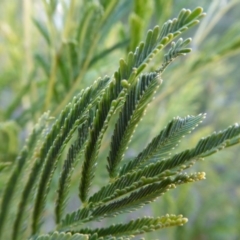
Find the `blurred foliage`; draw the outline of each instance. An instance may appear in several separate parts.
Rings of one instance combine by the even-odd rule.
[[[148,28],[163,22],[177,14],[181,8],[195,8],[199,3],[208,14],[195,31],[192,44],[193,52],[186,57],[176,61],[163,75],[164,83],[133,138],[131,146],[126,157],[131,158],[174,116],[196,115],[200,112],[207,112],[208,116],[206,121],[194,135],[185,139],[180,147],[191,148],[200,137],[209,133],[216,129],[224,128],[240,119],[239,71],[240,33],[240,21],[238,16],[240,9],[240,1],[236,0],[191,1],[187,0],[179,1],[149,0],[122,1],[112,0],[110,6],[107,0],[91,1],[61,0],[24,1],[1,0],[0,7],[1,18],[0,23],[0,141],[0,168],[5,167],[10,171],[9,164],[14,161],[19,150],[34,123],[44,111],[50,110],[52,116],[57,116],[66,103],[84,87],[89,86],[97,77],[113,73],[120,57],[124,57],[129,50],[133,50],[144,37]],[[232,149],[213,157],[209,160],[197,166],[200,170],[204,168],[207,174],[207,181],[190,186],[183,186],[170,195],[164,196],[160,202],[154,203],[152,209],[148,208],[142,211],[151,211],[157,216],[170,212],[185,214],[189,218],[189,222],[184,228],[168,229],[146,235],[150,238],[171,239],[238,239],[240,214],[236,209],[240,209],[240,195],[238,165],[239,149]],[[100,164],[98,170],[102,178],[95,180],[97,189],[99,184],[106,181],[102,168],[105,163]],[[150,65],[149,70],[156,69],[163,56],[158,56]],[[0,193],[7,176],[8,172],[0,177]],[[108,141],[102,148],[102,157],[108,145]],[[103,12],[98,2],[104,7],[109,6]],[[51,199],[49,198],[48,208],[52,207]],[[187,35],[193,35],[192,29]]]

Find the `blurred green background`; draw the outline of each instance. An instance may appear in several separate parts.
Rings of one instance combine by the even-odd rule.
[[[126,155],[126,159],[136,155],[174,116],[194,115],[207,112],[207,119],[192,135],[184,139],[178,148],[191,148],[202,137],[240,121],[240,72],[239,68],[240,56],[240,1],[234,0],[191,1],[187,0],[176,1],[152,0],[146,1],[142,0],[100,1],[102,5],[112,4],[112,12],[110,12],[103,29],[97,29],[98,17],[102,14],[97,1],[52,0],[30,1],[1,0],[0,9],[0,162],[7,171],[0,176],[0,193],[1,193],[12,163],[33,125],[44,111],[50,110],[53,117],[57,116],[66,103],[83,88],[89,85],[100,76],[111,75],[117,70],[119,58],[125,58],[128,52],[135,49],[139,42],[145,38],[148,29],[162,24],[169,19],[177,16],[179,11],[183,8],[193,9],[198,6],[203,7],[207,15],[200,23],[182,37],[193,37],[191,45],[193,51],[188,56],[177,59],[162,75],[164,83],[157,93],[155,99],[149,107],[147,114],[139,126],[134,136],[130,147]],[[165,195],[151,205],[135,213],[120,217],[121,221],[137,216],[150,215],[159,216],[167,213],[182,214],[190,220],[184,227],[166,229],[145,235],[146,239],[227,240],[237,240],[240,236],[240,181],[239,146],[215,155],[193,167],[195,171],[206,171],[207,180],[191,185],[183,186]],[[111,133],[107,132],[102,148],[101,161],[98,166],[98,175],[95,180],[95,189],[107,181],[104,160]],[[45,226],[51,226],[53,217],[51,207],[54,203],[54,189],[48,202]],[[149,65],[149,71],[158,68],[162,62],[161,54]],[[73,210],[79,204],[73,191],[73,196],[70,200],[69,209]],[[58,179],[57,174],[52,184],[53,189]]]

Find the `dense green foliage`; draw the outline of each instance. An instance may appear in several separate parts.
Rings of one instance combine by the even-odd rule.
[[[169,190],[174,189],[180,185],[205,179],[205,173],[197,170],[192,173],[186,171],[196,162],[217,152],[240,142],[240,126],[236,124],[195,142],[195,147],[188,144],[176,149],[181,139],[197,127],[206,114],[192,115],[192,103],[199,87],[199,77],[194,78],[202,68],[206,68],[215,62],[217,58],[222,59],[238,50],[240,39],[238,35],[222,44],[219,49],[204,58],[195,55],[188,66],[185,62],[180,73],[175,64],[169,73],[165,71],[175,59],[190,52],[191,39],[177,38],[197,23],[205,15],[199,7],[192,11],[183,8],[177,17],[164,23],[161,27],[157,26],[145,33],[147,26],[144,19],[149,21],[153,3],[157,10],[166,9],[168,4],[163,1],[107,1],[70,1],[70,5],[56,1],[43,1],[47,18],[47,25],[34,16],[33,22],[44,40],[40,44],[45,46],[43,50],[31,55],[29,40],[29,8],[25,6],[25,54],[20,51],[25,61],[20,89],[12,102],[2,109],[3,117],[0,127],[1,139],[5,139],[1,151],[0,168],[1,180],[6,187],[0,189],[1,196],[0,215],[0,239],[130,239],[137,235],[172,226],[181,226],[188,221],[181,215],[170,215],[165,211],[160,211],[166,216],[144,217],[139,209],[153,202]],[[168,94],[181,90],[177,98],[186,97],[189,104],[182,112],[190,115],[183,118],[175,117],[160,131],[161,124],[138,126],[145,114],[147,109],[151,115],[159,102],[166,104],[172,101]],[[123,47],[129,52],[125,58],[119,61],[119,66],[113,75],[100,78],[91,84],[87,83],[86,79],[95,79],[97,75],[112,74],[104,62],[118,64],[110,54]],[[130,14],[130,29],[128,38],[121,28],[116,39],[120,41],[107,46],[112,29],[126,14]],[[18,154],[17,141],[20,127],[30,128],[35,121],[33,129]],[[132,220],[114,224],[106,219],[139,210],[139,217]],[[7,82],[5,71],[1,77],[2,93],[6,92],[5,86],[12,86],[12,90],[18,87],[14,81]],[[46,212],[55,213],[55,223],[46,231]],[[78,196],[81,203],[73,211],[69,212],[71,198]],[[193,77],[194,88],[187,92],[182,91],[182,85],[187,89],[189,77]],[[176,112],[173,105],[161,120],[170,119]],[[184,76],[184,80],[174,84],[171,76]],[[195,48],[201,41],[198,34],[192,44]],[[65,17],[58,16],[58,8],[62,8]],[[106,220],[106,225],[99,226],[96,221]],[[140,136],[145,136],[153,138],[148,143]],[[134,153],[129,157],[128,148],[132,146]],[[148,135],[145,131],[152,131],[154,137]],[[102,184],[96,184],[97,179],[103,179]],[[16,110],[20,107],[20,114],[15,115]],[[165,75],[166,81],[162,81],[163,71]],[[81,9],[81,14],[77,14],[76,9]],[[145,34],[145,41],[139,42]],[[18,68],[12,74],[19,74]],[[174,205],[183,204],[177,200]],[[41,115],[46,109],[51,111]],[[168,12],[163,10],[162,17]],[[12,60],[19,63],[18,58]],[[234,6],[234,1],[228,7]],[[229,31],[234,33],[234,28]]]

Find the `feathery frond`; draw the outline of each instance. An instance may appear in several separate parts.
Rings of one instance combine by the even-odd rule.
[[[55,126],[48,135],[47,139],[44,144],[40,152],[39,162],[43,165],[43,169],[41,175],[34,206],[33,219],[32,229],[33,233],[36,233],[40,219],[41,212],[44,207],[46,196],[48,192],[50,183],[55,169],[57,165],[58,159],[65,146],[71,137],[77,126],[83,123],[86,117],[86,113],[96,102],[98,97],[102,94],[104,89],[108,83],[110,78],[106,76],[105,78],[96,82],[90,87],[85,90],[81,95],[79,99],[73,101],[74,104],[67,107],[68,111],[64,110],[60,118],[64,120],[61,125],[61,130],[59,133],[59,125],[53,125]]]
[[[184,9],[180,12],[178,17],[168,21],[164,24],[160,32],[158,27],[155,27],[153,31],[151,30],[149,31],[145,41],[145,44],[141,43],[134,53],[134,59],[137,60],[133,66],[134,67],[138,68],[138,74],[145,68],[147,62],[151,60],[154,55],[176,37],[185,31],[190,27],[198,23],[200,18],[206,15],[202,12],[202,8],[197,8],[192,11]]]
[[[59,186],[57,191],[58,195],[57,195],[55,211],[56,215],[56,223],[59,223],[61,219],[62,214],[64,210],[66,202],[66,198],[68,193],[69,187],[70,182],[72,173],[83,151],[85,142],[86,142],[88,135],[88,133],[89,123],[85,122],[80,126],[78,128],[78,137],[74,144],[72,144],[68,151],[68,154],[63,167],[59,180]]]
[[[97,220],[108,217],[112,217],[125,212],[130,212],[142,207],[147,204],[154,201],[159,197],[169,190],[174,188],[178,185],[185,183],[188,183],[205,179],[205,173],[202,172],[198,173],[194,173],[189,175],[185,174],[179,174],[174,178],[168,177],[161,181],[156,181],[152,183],[146,179],[142,179],[143,183],[145,181],[146,186],[134,191],[127,196],[115,201],[108,203],[101,202],[98,206],[90,205],[91,211],[84,209],[77,211],[67,215],[67,216],[63,221],[60,227],[61,230],[75,230],[79,225],[79,224],[94,220]],[[125,195],[132,191],[128,192],[126,188]],[[82,213],[87,213],[85,215]]]
[[[134,79],[133,70],[136,71],[135,76],[140,74],[154,56],[176,37],[185,31],[190,27],[198,23],[200,18],[201,18],[205,15],[202,8],[197,8],[193,11],[183,9],[180,13],[178,17],[165,23],[160,31],[159,27],[157,25],[153,30],[149,30],[147,35],[145,41],[140,43],[133,54],[131,51],[128,55],[127,62],[122,59],[120,61],[120,66],[118,71],[114,74],[116,81],[127,80],[131,84]],[[183,42],[179,39],[177,47],[180,47],[181,43],[185,47],[185,43],[189,43],[188,39]],[[175,50],[179,48],[175,48],[173,43],[173,51],[176,56],[177,54]],[[182,53],[189,52],[188,49],[184,49]],[[178,56],[181,52],[179,50]],[[171,51],[169,54],[173,54]]]
[[[157,72],[162,73],[171,62],[177,57],[182,55],[186,55],[187,53],[191,52],[191,48],[184,48],[191,42],[191,38],[189,38],[183,41],[183,40],[181,37],[176,43],[174,42],[171,43],[171,47],[168,52],[168,53],[164,55],[164,60],[162,65],[157,71]]]
[[[49,114],[48,113],[44,113],[40,118],[38,122],[34,127],[31,134],[30,135],[26,141],[26,143],[16,160],[16,165],[8,182],[3,195],[1,203],[0,220],[0,237],[1,235],[2,229],[5,222],[5,219],[8,213],[10,207],[11,201],[15,192],[16,187],[22,172],[24,169],[25,164],[29,161],[32,156],[35,147],[38,141],[39,136],[40,136],[46,127],[49,116]]]
[[[144,187],[139,190],[133,192],[128,196],[119,200],[109,203],[101,205],[94,210],[91,215],[95,218],[110,217],[120,214],[124,212],[130,212],[142,207],[147,204],[156,200],[156,199],[167,191],[175,187],[180,184],[201,180],[205,178],[205,173],[195,173],[191,175],[184,174],[186,175],[180,175],[175,178],[167,178],[160,182],[153,183],[148,185]],[[147,178],[145,183],[148,183]]]
[[[175,226],[181,226],[187,222],[187,220],[185,217],[184,219],[182,215],[177,215],[177,216],[172,214],[170,215],[168,214],[165,216],[154,218],[149,217],[139,218],[135,220],[131,220],[131,221],[125,224],[116,224],[110,226],[106,228],[102,228],[92,229],[88,228],[82,229],[79,231],[74,231],[71,233],[76,233],[78,232],[84,234],[92,234],[97,233],[99,237],[116,236],[114,237],[121,236],[132,236],[149,232],[168,227]]]
[[[191,39],[172,41],[177,37],[199,21],[205,15],[200,7],[192,11],[184,9],[179,13],[178,17],[168,21],[161,28],[157,26],[146,34],[145,41],[140,43],[134,52],[129,53],[126,60],[120,59],[118,68],[111,77],[100,78],[89,87],[81,91],[64,109],[63,107],[73,94],[80,81],[88,74],[88,70],[93,64],[118,46],[130,42],[131,49],[136,46],[141,34],[134,39],[127,39],[109,48],[95,54],[98,44],[106,37],[112,23],[123,14],[122,8],[130,5],[129,0],[124,3],[115,0],[102,0],[98,1],[84,1],[77,4],[84,9],[74,24],[70,16],[75,14],[73,1],[65,8],[69,10],[66,25],[64,23],[61,43],[55,42],[55,27],[52,22],[58,3],[57,1],[44,2],[48,16],[49,29],[36,19],[34,23],[44,38],[49,49],[51,49],[50,59],[38,53],[35,58],[50,80],[45,106],[48,108],[53,97],[63,97],[54,114],[63,109],[59,117],[50,125],[48,114],[43,115],[26,142],[16,161],[1,200],[0,213],[0,236],[10,236],[12,240],[17,240],[26,237],[33,240],[109,240],[132,239],[137,235],[167,227],[182,225],[188,221],[181,215],[168,215],[156,218],[144,217],[125,223],[98,228],[88,228],[85,224],[136,210],[154,201],[166,192],[180,185],[205,179],[205,172],[199,172],[188,174],[182,172],[197,161],[227,147],[240,143],[240,126],[236,124],[223,131],[211,135],[200,140],[195,147],[172,155],[181,138],[192,131],[204,119],[205,115],[192,116],[174,118],[137,156],[123,165],[121,164],[135,130],[146,111],[148,105],[161,82],[161,75],[174,59],[191,51],[187,46]],[[100,150],[104,136],[112,120],[115,124],[110,143],[110,147],[106,160],[109,183],[90,195]],[[57,232],[52,231],[44,235],[39,235],[41,222],[46,202],[55,171],[58,166],[61,170],[57,186],[55,211]],[[79,208],[71,213],[64,215],[74,169],[79,173],[79,197],[82,203]],[[154,56],[170,44],[168,52],[164,55],[162,65],[153,72],[142,73]],[[3,224],[13,215],[12,233],[5,234],[8,230]],[[142,4],[138,2],[135,7],[140,17],[148,3]],[[10,208],[14,196],[18,204],[16,213]],[[132,27],[136,30],[140,27],[141,23],[134,20]],[[22,192],[17,191],[21,177],[22,177]],[[26,214],[31,215],[31,219],[25,226]],[[61,84],[51,87],[58,77]],[[65,159],[63,166],[59,166],[59,159]],[[115,13],[119,8],[122,12],[115,17]],[[5,167],[4,163],[0,163],[0,170]],[[79,170],[77,163],[83,159]],[[64,151],[70,141],[70,147]],[[116,122],[113,114],[117,115]],[[23,97],[24,91],[19,96]]]
[[[115,111],[118,106],[121,105],[121,101],[124,101],[125,96],[127,92],[125,88],[119,93],[120,89],[117,82],[113,81],[109,86],[104,93],[102,98],[98,104],[97,107],[96,115],[89,133],[89,139],[86,146],[85,151],[85,158],[84,162],[82,166],[82,175],[79,188],[79,193],[80,199],[84,202],[86,201],[89,189],[92,181],[94,177],[94,171],[96,166],[96,162],[98,155],[99,150],[103,136],[107,128],[112,115]]]
[[[138,123],[141,119],[149,102],[153,95],[159,85],[158,78],[158,73],[150,73],[152,74],[144,75],[140,76],[138,82],[131,87],[127,96],[126,101],[120,114],[119,119],[115,126],[114,133],[112,137],[111,146],[108,158],[108,165],[107,167],[110,177],[114,178],[117,174],[117,168],[122,159],[124,153],[130,140],[133,133]]]
[[[141,175],[147,177],[153,177],[164,172],[165,170],[181,171],[186,168],[191,166],[195,161],[203,158],[223,149],[234,145],[239,143],[240,139],[240,125],[236,124],[231,126],[227,129],[218,133],[214,133],[208,137],[204,138],[200,140],[196,147],[190,150],[186,150],[164,161],[158,163],[152,164],[143,169]]]
[[[102,188],[89,199],[89,202],[95,203],[102,202],[106,202],[114,199],[143,186],[152,182],[158,181],[172,175],[174,175],[186,168],[190,167],[193,163],[195,161],[211,154],[226,147],[239,143],[240,135],[240,130],[239,125],[236,124],[222,132],[216,133],[208,137],[201,140],[194,149],[190,150],[186,150],[171,157],[166,160],[150,164],[140,169],[122,176],[112,183]]]
[[[173,119],[165,128],[159,135],[155,137],[143,151],[133,160],[123,166],[120,172],[120,175],[123,175],[130,171],[134,170],[136,168],[141,166],[146,163],[150,163],[157,160],[157,161],[166,159],[171,153],[171,150],[175,148],[178,144],[181,138],[195,129],[205,116],[201,114],[197,116],[188,116],[182,119],[178,117]]]

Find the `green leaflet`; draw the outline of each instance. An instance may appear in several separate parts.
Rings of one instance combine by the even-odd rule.
[[[108,126],[108,124],[112,115],[126,94],[126,90],[123,89],[120,93],[121,88],[117,82],[113,81],[109,86],[104,93],[102,98],[98,104],[97,107],[96,115],[94,119],[89,134],[89,138],[85,150],[85,158],[82,167],[82,174],[79,189],[79,195],[82,202],[85,202],[87,198],[91,183],[94,177],[94,173],[99,150],[103,136]]]
[[[182,10],[178,18],[172,21],[170,20],[164,24],[161,31],[157,25],[153,30],[149,30],[147,35],[145,41],[141,43],[136,49],[134,53],[130,52],[128,55],[127,63],[123,60],[120,61],[120,66],[119,70],[115,74],[115,78],[118,80],[129,79],[129,82],[132,83],[131,74],[132,70],[136,68],[137,74],[140,74],[147,65],[148,62],[161,50],[172,40],[183,32],[187,30],[189,27],[198,23],[198,19],[202,18],[206,14],[202,13],[202,8],[197,8],[192,12],[189,10]],[[187,53],[187,50],[183,51]]]
[[[240,128],[237,124],[230,127],[223,132],[215,133],[206,138],[202,139],[197,145],[194,149],[184,151],[171,157],[166,160],[146,165],[143,169],[141,168],[127,174],[119,178],[114,182],[102,188],[89,199],[90,202],[95,203],[107,202],[120,197],[130,192],[140,188],[147,184],[160,181],[170,175],[174,175],[179,172],[190,166],[195,161],[202,158],[212,154],[222,149],[233,145],[239,143],[240,135]]]
[[[171,62],[177,57],[181,55],[184,55],[192,51],[191,50],[190,48],[185,48],[191,41],[191,39],[189,38],[183,41],[183,40],[181,37],[176,43],[174,42],[171,43],[171,46],[167,54],[164,55],[164,61],[162,65],[157,71],[157,72],[162,73]]]
[[[153,96],[156,89],[159,84],[158,79],[158,73],[151,73],[149,74],[140,76],[138,82],[131,87],[126,98],[126,100],[115,127],[113,136],[112,137],[110,149],[108,157],[108,164],[107,168],[111,178],[117,176],[117,168],[122,159],[124,153],[128,145],[132,135],[138,123],[141,119],[149,102]]]
[[[161,131],[159,135],[153,139],[145,149],[133,160],[123,166],[120,172],[120,175],[123,175],[132,170],[139,167],[143,164],[147,164],[152,162],[166,159],[171,153],[172,149],[177,146],[181,138],[192,131],[201,121],[206,116],[201,114],[195,117],[193,116],[188,116],[182,119],[178,117],[173,119],[166,127],[165,129]]]
[[[40,118],[37,124],[35,125],[22,150],[18,156],[16,160],[16,165],[8,182],[3,195],[2,198],[1,204],[0,221],[0,237],[5,221],[6,217],[9,211],[10,205],[11,202],[14,195],[17,184],[24,168],[32,156],[35,147],[38,141],[39,136],[41,135],[45,128],[49,117],[48,113],[44,113]]]
[[[66,203],[66,200],[70,185],[71,176],[78,161],[83,151],[85,142],[86,142],[88,134],[88,129],[89,125],[85,122],[79,127],[78,128],[78,137],[74,144],[72,144],[68,151],[67,157],[64,163],[64,164],[59,180],[59,186],[57,191],[58,195],[56,201],[55,213],[56,215],[56,223],[59,223],[61,219]]]
[[[187,220],[185,217],[184,219],[182,215],[175,216],[177,215],[168,215],[160,217],[154,218],[148,217],[140,218],[136,219],[124,224],[116,224],[110,226],[106,228],[102,228],[92,229],[88,228],[82,229],[78,231],[73,231],[72,233],[92,234],[97,233],[99,237],[114,236],[132,236],[145,233],[172,226],[181,226],[187,222]]]
[[[42,149],[40,151],[40,160],[38,161],[41,165],[38,169],[38,173],[42,167],[42,171],[38,188],[34,207],[32,228],[33,234],[37,231],[42,209],[43,209],[45,202],[46,196],[49,190],[49,186],[60,155],[64,147],[71,137],[78,125],[84,122],[86,112],[87,112],[97,100],[97,98],[101,95],[104,88],[109,83],[109,78],[105,77],[104,79],[94,83],[91,87],[88,88],[81,94],[79,99],[73,99],[73,105],[68,105],[61,115],[59,122],[56,123],[52,129],[43,145]],[[62,130],[59,132],[59,128]]]
[[[160,196],[170,189],[175,188],[177,185],[190,182],[201,180],[205,177],[204,173],[198,173],[191,175],[184,175],[178,176],[174,178],[167,178],[160,182],[149,184],[145,187],[144,187],[139,190],[133,192],[128,196],[119,200],[106,204],[101,205],[94,210],[91,215],[95,218],[110,217],[120,214],[124,212],[129,212],[134,211],[139,208],[155,200]]]
[[[149,144],[135,159],[124,165],[120,171],[119,175],[124,177],[119,177],[116,181],[109,185],[104,187],[92,196],[89,200],[91,202],[98,202],[102,200],[107,197],[111,196],[117,189],[119,190],[123,189],[140,180],[142,176],[141,174],[132,173],[125,176],[123,175],[144,164],[151,163],[153,160],[158,161],[168,157],[172,150],[178,143],[182,137],[194,129],[197,125],[205,117],[201,114],[195,117],[191,116],[182,119],[178,118],[173,119],[159,135],[152,140]]]
[[[88,208],[83,208],[81,209],[80,209],[71,213],[68,213],[62,221],[58,228],[58,230],[67,229],[73,225],[84,223],[86,219],[88,221],[90,218],[91,210]]]
[[[121,213],[134,211],[155,200],[163,194],[170,189],[174,188],[180,184],[188,183],[204,179],[205,177],[205,173],[196,173],[189,175],[185,174],[181,174],[173,178],[168,177],[160,182],[151,183],[146,186],[134,191],[130,194],[125,197],[115,201],[110,202],[105,204],[104,202],[100,203],[99,206],[95,207],[91,204],[91,211],[86,208],[72,213],[67,215],[67,216],[63,221],[59,229],[67,231],[72,230],[74,231],[82,223],[88,222],[92,220],[98,220],[107,217],[113,217]]]

